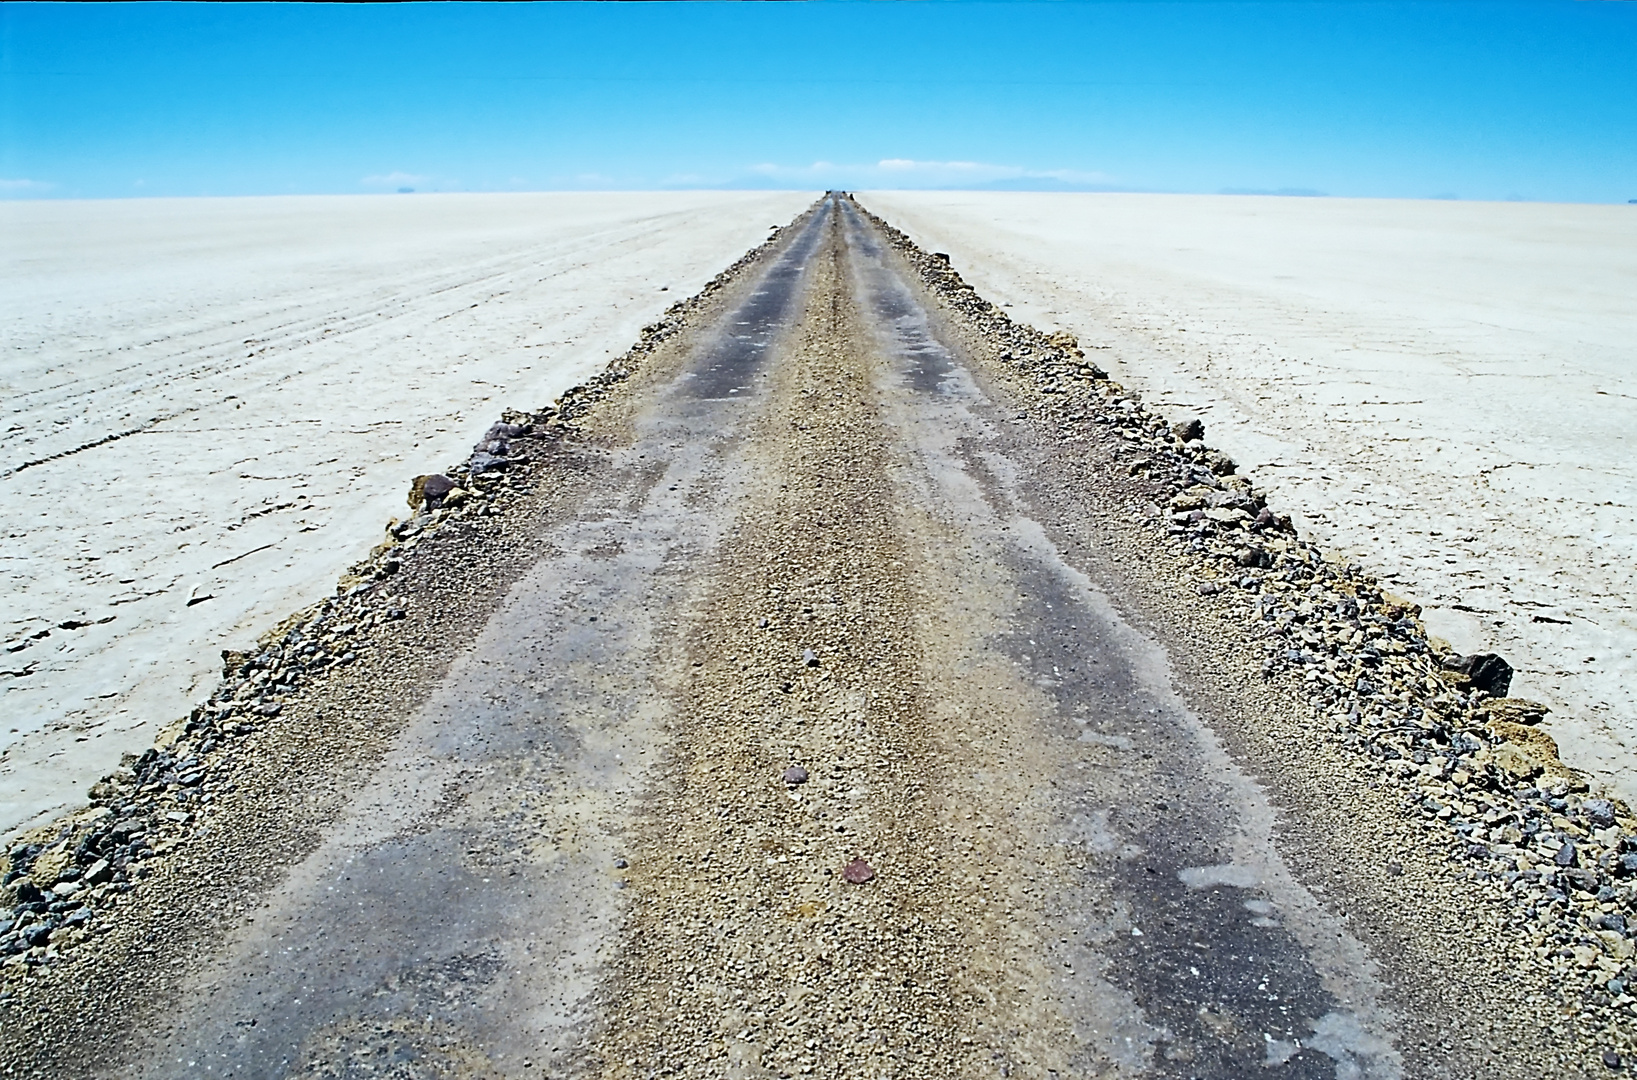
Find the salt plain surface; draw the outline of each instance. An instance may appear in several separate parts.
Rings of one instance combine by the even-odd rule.
[[[0,203],[0,394],[5,416],[0,442],[0,567],[5,583],[0,688],[0,835],[82,800],[86,787],[208,693],[219,675],[219,650],[245,643],[280,617],[328,593],[338,574],[379,540],[388,518],[404,515],[408,479],[458,460],[505,406],[536,407],[602,367],[673,301],[684,298],[812,201],[816,194],[668,192]]]
[[[1104,194],[881,192],[859,198],[929,249],[943,251],[981,293],[1037,327],[1069,329],[1119,379],[1168,412],[1205,419],[1208,441],[1229,451],[1307,531],[1425,605],[1427,626],[1463,651],[1496,648],[1519,668],[1511,693],[1553,705],[1547,726],[1566,758],[1637,805],[1637,469],[1631,465],[1637,419],[1637,206],[1614,206]]]

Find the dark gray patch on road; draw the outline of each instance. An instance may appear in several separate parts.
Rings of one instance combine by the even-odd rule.
[[[769,269],[755,293],[723,321],[722,330],[713,343],[704,350],[694,368],[691,395],[700,399],[723,399],[744,395],[752,389],[755,377],[764,368],[771,349],[791,318],[809,260],[823,237],[833,211],[829,200],[812,216],[784,254]]]
[[[843,203],[842,210],[849,247],[863,257],[857,264],[870,279],[865,295],[878,321],[891,329],[895,337],[895,352],[902,362],[905,377],[912,388],[921,393],[938,393],[953,372],[953,358],[933,334],[925,310],[902,280],[890,271],[882,257],[882,249],[869,229],[849,203]]]
[[[1063,567],[1039,563],[1028,552],[1012,549],[1005,560],[1016,575],[1018,604],[1011,634],[995,641],[1057,705],[1057,712],[1042,719],[1070,760],[1084,730],[1122,741],[1120,776],[1103,779],[1095,768],[1077,775],[1093,778],[1063,806],[1067,834],[1082,834],[1093,820],[1119,837],[1118,848],[1093,860],[1092,872],[1123,914],[1103,950],[1111,962],[1102,976],[1131,993],[1149,1023],[1164,1032],[1154,1049],[1156,1075],[1230,1080],[1266,1063],[1273,1042],[1284,1069],[1279,1075],[1316,1079],[1336,1076],[1336,1061],[1301,1044],[1340,1007],[1307,960],[1306,950],[1272,917],[1273,899],[1255,888],[1220,882],[1195,888],[1183,883],[1190,869],[1231,866],[1235,858],[1232,830],[1239,814],[1230,794],[1193,752],[1191,722],[1174,701],[1151,694],[1137,670],[1144,660],[1128,655],[1114,628],[1081,602],[1079,583],[1068,580]]]

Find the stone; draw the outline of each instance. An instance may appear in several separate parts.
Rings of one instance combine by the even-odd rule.
[[[52,883],[59,879],[65,870],[69,867],[73,860],[73,853],[66,848],[54,848],[42,853],[36,857],[30,871],[30,876],[37,882]]]
[[[1496,697],[1481,703],[1474,711],[1484,721],[1502,720],[1517,724],[1534,725],[1541,723],[1551,709],[1543,704],[1519,698],[1503,697]]]
[[[783,781],[790,786],[797,786],[806,782],[809,778],[809,773],[804,767],[797,765],[786,769],[783,774]]]
[[[1421,612],[1421,606],[1408,599],[1383,590],[1381,597],[1381,604],[1385,614],[1391,618],[1412,617],[1419,616]]]
[[[1196,418],[1173,424],[1171,430],[1178,440],[1185,442],[1203,439],[1205,431],[1202,421]]]
[[[497,422],[490,427],[483,437],[483,441],[507,440],[519,437],[526,433],[526,426],[505,422]]]
[[[1582,804],[1582,810],[1598,828],[1606,828],[1615,824],[1616,820],[1614,809],[1610,801],[1603,799],[1589,799]]]
[[[85,870],[82,880],[91,885],[102,884],[112,878],[112,868],[107,859],[99,859]]]
[[[1543,764],[1517,746],[1503,742],[1494,747],[1490,760],[1501,771],[1518,780],[1528,780],[1540,774],[1543,769]]]
[[[1577,848],[1573,841],[1565,841],[1559,848],[1553,859],[1554,863],[1560,867],[1569,868],[1578,866],[1577,855]]]
[[[417,475],[412,481],[407,503],[412,509],[419,510],[424,502],[428,509],[436,509],[448,493],[456,487],[455,481],[442,474]]]
[[[803,664],[808,667],[815,667],[819,666],[819,659],[817,653],[811,648],[803,649],[802,658]]]
[[[1195,487],[1184,491],[1172,497],[1169,504],[1174,511],[1185,512],[1200,510],[1206,507],[1209,496],[1209,489],[1203,489]]]
[[[1048,344],[1064,351],[1077,359],[1083,358],[1083,353],[1079,346],[1078,340],[1073,334],[1066,331],[1056,331],[1047,338]]]
[[[1262,548],[1255,546],[1249,546],[1240,550],[1237,561],[1241,567],[1266,569],[1272,567],[1273,563],[1271,555]]]
[[[1446,667],[1465,675],[1469,678],[1474,689],[1480,690],[1496,698],[1506,698],[1513,674],[1512,666],[1497,654],[1483,653],[1469,656],[1455,656],[1446,662]]]
[[[843,879],[850,884],[861,885],[871,881],[875,875],[874,869],[863,859],[854,859],[845,866],[842,873]]]
[[[1572,868],[1562,871],[1565,881],[1578,891],[1594,896],[1602,886],[1595,871],[1581,868]]]

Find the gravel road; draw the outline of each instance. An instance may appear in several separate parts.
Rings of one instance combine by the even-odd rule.
[[[1313,554],[1193,432],[1172,432],[1066,340],[1019,327],[847,197],[831,195],[658,324],[600,379],[534,415],[508,417],[462,471],[421,481],[414,513],[328,603],[279,627],[256,656],[229,655],[224,688],[145,757],[99,786],[94,806],[15,850],[7,887],[40,895],[37,928],[68,909],[94,912],[16,952],[3,968],[4,1075],[415,1077],[1510,1077],[1617,1073],[1631,1054],[1627,852],[1637,848],[1624,806],[1594,799],[1550,751],[1513,770],[1468,674],[1416,681],[1431,647],[1394,600]],[[1277,598],[1300,585],[1302,602],[1351,597],[1349,636],[1317,667],[1273,642]],[[1500,833],[1532,819],[1551,821],[1552,875]],[[1335,660],[1367,656],[1378,691]]]

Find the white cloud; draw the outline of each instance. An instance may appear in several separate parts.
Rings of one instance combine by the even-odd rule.
[[[361,179],[360,183],[365,186],[376,187],[393,187],[412,186],[427,182],[431,177],[399,171],[395,171],[387,174],[367,176]]]
[[[0,178],[0,195],[11,194],[39,194],[52,189],[57,185],[49,182],[20,178],[14,179]]]
[[[801,167],[764,162],[750,167],[749,172],[762,180],[802,186],[826,186],[850,188],[895,187],[927,188],[981,186],[1082,186],[1093,187],[1110,185],[1113,178],[1101,173],[1059,169],[1053,170],[1030,169],[1025,167],[972,161],[933,161],[902,158],[886,158],[869,164],[843,164],[820,160]]]

